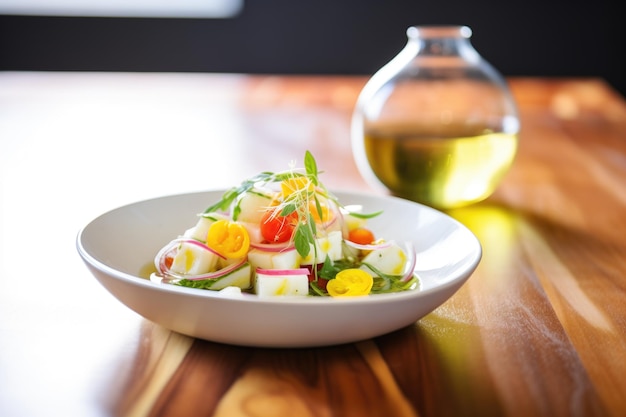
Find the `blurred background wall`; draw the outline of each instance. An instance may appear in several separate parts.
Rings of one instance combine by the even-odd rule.
[[[423,24],[465,24],[473,29],[472,43],[486,59],[507,76],[601,77],[626,96],[626,27],[619,2],[604,0],[523,0],[510,1],[462,0],[411,1],[407,0],[328,0],[306,1],[284,0],[245,0],[235,16],[228,18],[144,18],[43,16],[0,14],[0,70],[48,70],[213,72],[305,74],[371,74],[397,53],[406,43],[405,31],[408,26]]]

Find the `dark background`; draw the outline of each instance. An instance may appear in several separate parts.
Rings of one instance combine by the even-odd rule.
[[[212,72],[303,74],[372,74],[398,52],[406,43],[407,26],[425,24],[465,24],[473,29],[472,43],[485,59],[507,76],[601,77],[626,96],[626,30],[619,2],[606,0],[592,1],[488,1],[328,0],[309,1],[285,0],[246,0],[241,14],[231,19],[169,19],[48,17],[0,15],[0,70],[40,70]]]

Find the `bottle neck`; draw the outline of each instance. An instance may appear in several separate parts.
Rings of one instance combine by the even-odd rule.
[[[471,29],[465,26],[412,26],[407,31],[408,42],[407,47],[413,50],[416,56],[437,58],[435,57],[449,58],[458,57],[467,60],[467,62],[475,62],[481,58],[470,43],[470,38],[472,34]]]

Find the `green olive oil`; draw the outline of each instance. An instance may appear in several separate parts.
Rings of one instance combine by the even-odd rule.
[[[462,131],[454,134],[425,135],[416,129],[387,129],[379,131],[371,130],[365,134],[364,141],[365,154],[375,176],[395,195],[435,207],[444,209],[467,205],[484,199],[492,193],[513,162],[518,147],[518,138],[517,134],[498,133],[468,134]]]

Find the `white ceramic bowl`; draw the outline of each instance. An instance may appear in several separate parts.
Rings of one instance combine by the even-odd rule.
[[[243,294],[238,297],[224,297],[215,292],[152,282],[140,276],[161,247],[196,223],[198,213],[219,199],[223,190],[168,196],[135,203],[112,210],[94,219],[79,232],[76,243],[79,254],[91,272],[108,291],[125,305],[147,319],[174,331],[191,336],[212,341],[238,345],[266,347],[309,347],[348,343],[381,335],[414,323],[440,305],[455,293],[469,277],[480,261],[482,250],[477,238],[464,226],[450,217],[431,208],[401,199],[344,192],[335,193],[341,203],[362,205],[365,212],[384,210],[384,214],[368,221],[377,236],[398,241],[412,241],[417,249],[416,271],[421,281],[420,289],[398,293],[339,299],[330,297],[260,298],[252,294]]]

